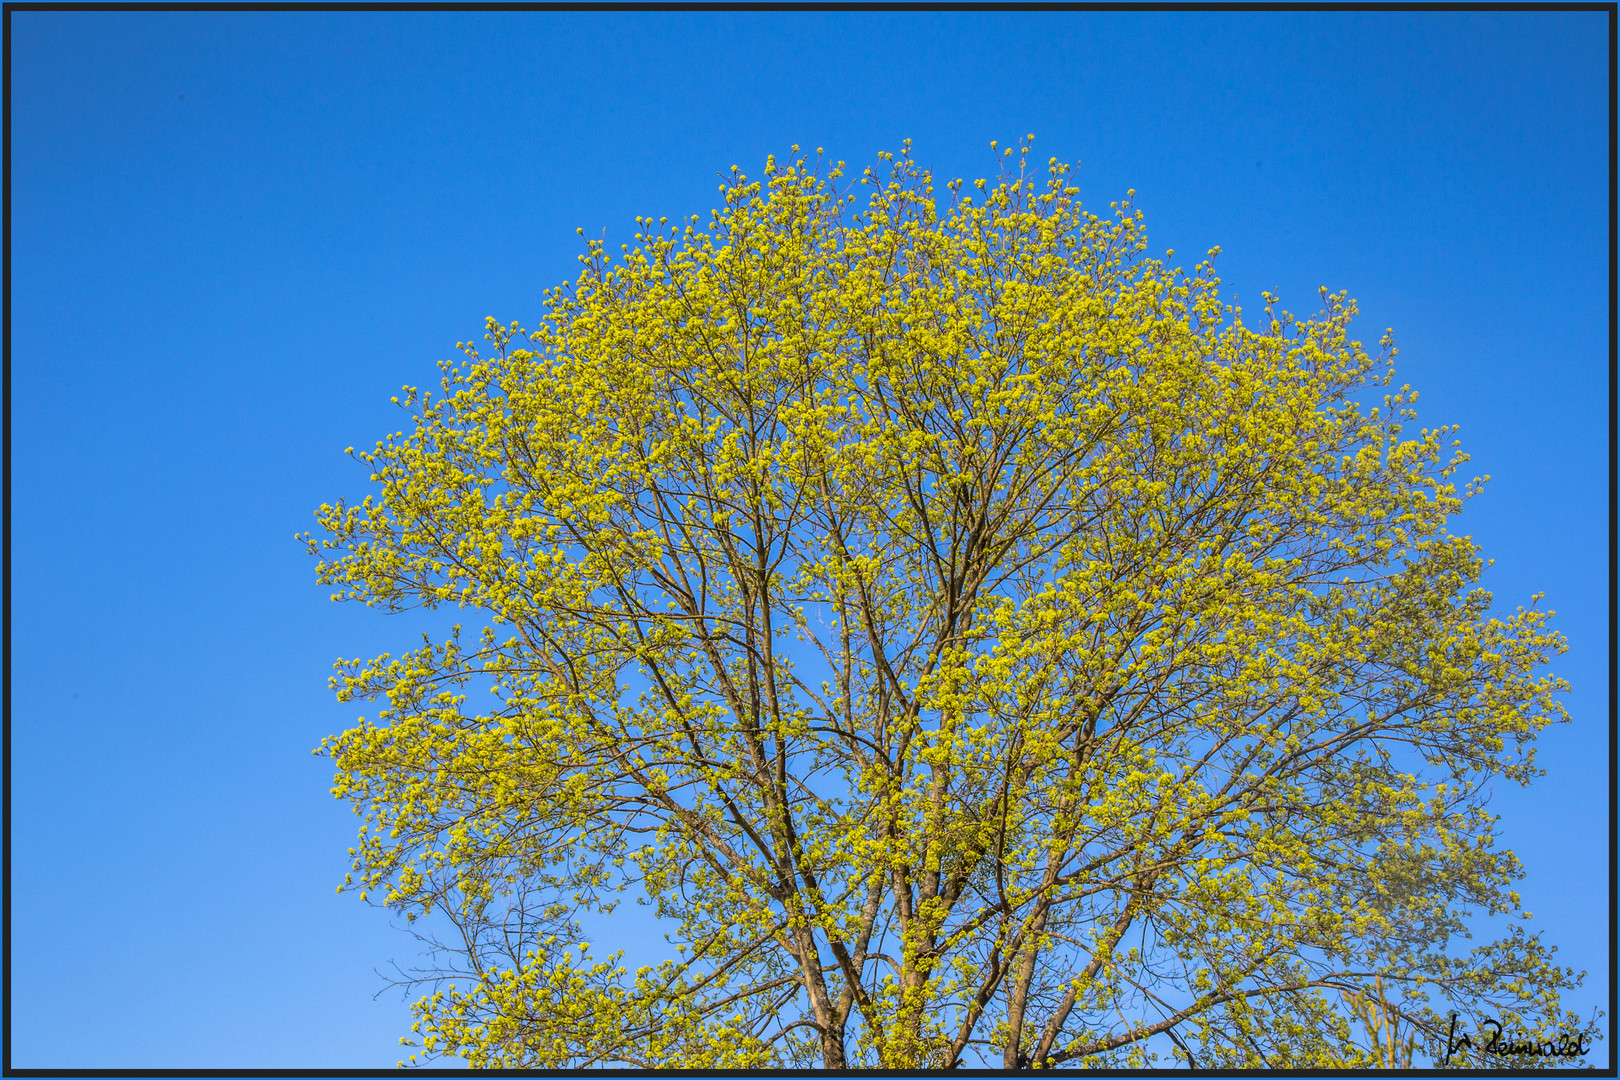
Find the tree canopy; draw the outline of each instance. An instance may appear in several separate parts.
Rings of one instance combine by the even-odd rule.
[[[1518,922],[1520,863],[1497,843],[1486,799],[1493,780],[1531,781],[1537,732],[1567,718],[1545,663],[1565,647],[1537,602],[1494,616],[1478,546],[1446,525],[1478,487],[1453,480],[1466,458],[1448,427],[1413,430],[1415,391],[1394,386],[1390,335],[1376,358],[1348,335],[1355,302],[1323,289],[1320,315],[1296,321],[1270,295],[1253,325],[1220,298],[1212,253],[1189,274],[1147,256],[1141,215],[1125,200],[1103,217],[1083,211],[1065,165],[1033,166],[1026,141],[994,180],[935,188],[907,150],[854,177],[807,155],[731,176],[710,219],[643,220],[634,246],[589,241],[578,280],[547,293],[537,329],[487,320],[487,345],[444,364],[441,395],[405,388],[411,426],[360,454],[376,493],[319,509],[318,576],[346,599],[395,611],[455,604],[484,620],[473,642],[457,628],[401,656],[338,662],[338,697],[382,701],[381,713],[324,742],[341,796],[365,818],[347,887],[410,918],[437,948],[410,1044],[480,1066],[1054,1067],[1192,1061],[1200,1067],[1376,1063],[1343,1003],[1377,988],[1393,1019],[1432,1048],[1456,1015],[1474,1040],[1451,1062],[1481,1064],[1486,1019],[1541,1039],[1577,1024],[1558,999],[1579,978]],[[670,955],[634,968],[581,942],[583,920],[612,928],[639,916],[668,932]],[[1477,918],[1509,928],[1488,946],[1458,946]]]

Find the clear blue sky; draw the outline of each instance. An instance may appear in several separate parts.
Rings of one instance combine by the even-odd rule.
[[[365,473],[341,454],[401,426],[388,400],[403,384],[436,385],[436,366],[485,319],[535,321],[541,292],[576,272],[577,228],[628,240],[636,215],[705,214],[716,201],[717,172],[802,144],[862,167],[906,137],[939,178],[991,173],[989,142],[1035,132],[1037,156],[1077,161],[1082,198],[1097,211],[1135,187],[1153,247],[1189,266],[1218,243],[1226,288],[1253,310],[1265,288],[1301,315],[1315,312],[1319,284],[1360,299],[1362,341],[1395,327],[1401,380],[1419,387],[1422,424],[1459,423],[1476,472],[1495,479],[1457,524],[1497,560],[1486,581],[1508,609],[1543,589],[1571,648],[1560,662],[1575,722],[1543,736],[1539,785],[1498,792],[1505,834],[1528,868],[1524,902],[1568,962],[1591,973],[1572,1004],[1585,1014],[1608,997],[1607,495],[1607,28],[1604,14],[597,14],[13,13],[12,30],[12,760],[14,1065],[67,1067],[392,1066],[409,1011],[372,970],[415,958],[415,942],[351,896],[335,896],[357,822],[328,792],[329,767],[309,750],[367,709],[335,704],[325,684],[333,658],[399,652],[435,623],[328,603],[296,534],[321,502],[366,494]]]

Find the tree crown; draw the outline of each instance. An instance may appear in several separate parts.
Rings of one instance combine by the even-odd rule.
[[[441,397],[406,388],[412,427],[361,454],[379,494],[320,508],[319,576],[344,598],[395,610],[454,602],[489,617],[474,647],[454,635],[401,656],[339,662],[338,696],[385,700],[381,715],[325,742],[337,787],[365,818],[348,885],[413,918],[434,912],[458,961],[418,1005],[420,1048],[481,1065],[930,1066],[1144,1063],[1156,1034],[1201,1066],[1359,1061],[1339,1000],[1382,978],[1400,1016],[1431,1038],[1446,1028],[1436,1004],[1548,1032],[1571,976],[1522,930],[1460,957],[1447,948],[1469,913],[1514,914],[1519,864],[1494,842],[1487,783],[1532,778],[1534,735],[1565,716],[1542,665],[1564,645],[1535,605],[1495,619],[1475,544],[1445,527],[1476,486],[1455,490],[1463,455],[1447,427],[1407,434],[1417,394],[1404,386],[1365,408],[1351,396],[1394,379],[1389,334],[1377,359],[1347,335],[1355,302],[1324,290],[1321,316],[1295,321],[1269,295],[1257,326],[1221,302],[1211,260],[1188,275],[1147,256],[1140,215],[1125,201],[1107,219],[1083,211],[1063,164],[1031,169],[1026,141],[997,182],[950,183],[945,206],[906,151],[840,187],[844,166],[769,159],[760,180],[734,170],[711,220],[653,221],[618,256],[590,240],[577,281],[548,293],[538,329],[487,321],[492,353],[445,364]],[[628,888],[653,907],[680,954],[633,972],[578,945],[583,914],[610,910]],[[475,707],[464,690],[482,679],[497,701]]]

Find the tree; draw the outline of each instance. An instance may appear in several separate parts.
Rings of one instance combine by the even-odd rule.
[[[578,281],[548,293],[539,330],[487,321],[492,354],[444,364],[442,397],[405,388],[412,427],[359,454],[380,494],[320,508],[319,577],[343,598],[396,611],[454,603],[486,617],[475,647],[455,633],[402,656],[338,662],[338,698],[385,700],[381,715],[325,742],[341,796],[365,817],[347,888],[440,931],[412,1045],[483,1066],[1037,1066],[1145,1063],[1156,1034],[1201,1067],[1360,1061],[1340,995],[1392,989],[1391,1015],[1438,1041],[1453,1009],[1546,1035],[1571,1022],[1557,998],[1579,979],[1523,928],[1463,954],[1449,948],[1471,917],[1517,915],[1519,863],[1496,843],[1484,802],[1491,780],[1530,781],[1536,733],[1567,718],[1544,664],[1565,645],[1536,604],[1495,619],[1476,546],[1445,527],[1466,501],[1450,478],[1466,458],[1444,426],[1404,438],[1417,394],[1404,387],[1365,409],[1351,395],[1393,381],[1389,334],[1376,361],[1346,332],[1356,305],[1324,289],[1321,316],[1296,322],[1269,296],[1257,328],[1220,300],[1211,260],[1188,275],[1147,257],[1140,216],[1126,201],[1109,219],[1083,212],[1056,158],[1040,177],[1025,142],[994,184],[951,182],[945,209],[907,149],[854,181],[803,156],[752,181],[734,168],[712,221],[650,222],[618,259],[592,240]],[[610,911],[626,893],[652,906],[679,955],[635,970],[588,953],[579,920]],[[465,690],[485,680],[496,700],[475,706]]]

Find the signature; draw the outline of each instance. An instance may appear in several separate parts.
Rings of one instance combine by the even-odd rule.
[[[1540,1041],[1503,1039],[1502,1026],[1498,1020],[1484,1019],[1481,1025],[1492,1029],[1489,1040],[1479,1047],[1480,1052],[1503,1057],[1583,1057],[1589,1050],[1586,1033],[1560,1033],[1556,1040],[1550,1039]],[[1467,1034],[1457,1035],[1458,1016],[1453,1012],[1447,1040],[1447,1052],[1438,1064],[1448,1065],[1453,1055],[1473,1047],[1473,1042]]]

